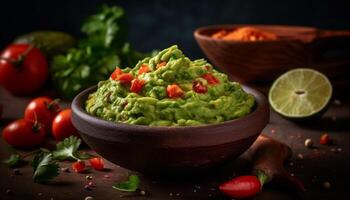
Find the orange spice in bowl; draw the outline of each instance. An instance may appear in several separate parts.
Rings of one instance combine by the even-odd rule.
[[[248,27],[242,27],[232,30],[223,29],[218,31],[211,36],[212,38],[217,39],[227,40],[246,41],[254,41],[273,40],[277,40],[277,36],[274,34],[257,28],[246,26]]]

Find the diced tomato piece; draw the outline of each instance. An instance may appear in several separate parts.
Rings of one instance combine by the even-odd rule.
[[[158,69],[158,68],[166,66],[167,62],[165,61],[162,62],[157,64],[156,68]]]
[[[197,93],[206,93],[207,91],[207,87],[200,82],[194,82],[193,85],[193,90]]]
[[[218,84],[219,82],[219,81],[216,77],[211,74],[207,73],[207,74],[202,75],[202,78],[206,79],[209,84]]]
[[[117,77],[118,82],[119,81],[121,81],[119,82],[123,84],[127,83],[130,83],[133,79],[133,75],[129,73],[124,73],[120,75]]]
[[[103,170],[104,168],[104,162],[102,158],[100,157],[94,157],[96,158],[89,159],[90,164],[92,167],[93,168],[96,170]]]
[[[142,64],[138,72],[138,75],[140,75],[144,73],[150,72],[151,71],[148,65],[146,64]]]
[[[83,161],[76,161],[78,162],[74,162],[72,165],[72,167],[73,171],[79,173],[85,170],[85,162]]]
[[[146,82],[145,80],[134,79],[131,84],[130,89],[131,92],[138,93],[141,91]]]
[[[167,88],[167,94],[169,98],[177,98],[181,97],[184,93],[182,89],[176,84],[171,84],[173,85],[168,85]]]
[[[324,134],[320,137],[320,143],[321,145],[325,145],[329,144],[330,140],[330,138],[328,134],[326,133]]]
[[[123,73],[121,69],[118,67],[116,67],[116,68],[113,73],[112,73],[110,77],[112,80],[116,80],[119,74],[120,75]]]

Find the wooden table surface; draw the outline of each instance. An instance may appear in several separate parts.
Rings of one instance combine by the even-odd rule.
[[[350,101],[344,99],[339,103],[333,103],[321,120],[307,123],[292,122],[283,118],[272,112],[270,122],[262,133],[268,135],[291,146],[294,154],[292,160],[286,164],[288,170],[303,181],[307,189],[305,193],[295,194],[272,185],[266,187],[255,199],[346,199],[350,194],[348,182],[350,175]],[[114,183],[126,179],[128,175],[136,173],[107,162],[107,169],[103,171],[90,170],[84,174],[62,172],[52,183],[46,185],[33,183],[31,178],[32,170],[29,164],[20,168],[21,175],[13,175],[13,171],[0,163],[0,200],[12,199],[21,200],[52,200],[83,200],[86,196],[90,196],[97,200],[116,199],[149,199],[160,200],[173,199],[178,200],[227,199],[216,190],[219,183],[236,175],[247,174],[251,169],[251,164],[242,157],[207,173],[191,177],[165,178],[158,178],[141,175],[141,189],[149,192],[150,196],[138,196],[122,197],[123,193],[111,188]],[[326,146],[320,146],[318,143],[320,135],[327,132],[334,141],[334,145]],[[10,154],[11,149],[0,138],[0,160],[6,159]],[[90,191],[85,190],[84,186],[87,182],[86,175],[91,175],[96,186]],[[317,147],[313,149],[309,149],[304,146],[305,138],[311,138]],[[321,186],[327,180],[331,185],[330,189],[326,189]],[[62,162],[60,167],[70,167],[70,162]],[[0,127],[4,127],[9,122],[2,120]],[[6,190],[11,190],[13,194],[7,194]],[[301,154],[304,159],[299,159]]]

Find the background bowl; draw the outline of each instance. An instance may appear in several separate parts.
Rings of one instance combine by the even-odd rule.
[[[340,88],[345,89],[350,85],[350,67],[350,31],[339,31],[321,30],[311,27],[267,25],[242,25],[220,25],[203,27],[195,30],[194,36],[202,50],[211,62],[221,70],[230,75],[233,79],[242,83],[261,87],[268,86],[280,75],[290,69],[304,67],[316,69],[326,74],[335,86]],[[244,26],[250,26],[273,33],[280,39],[271,41],[257,41],[253,42],[247,41],[229,41],[218,39],[214,39],[209,36],[221,29],[232,30]]]
[[[255,140],[269,120],[269,107],[266,99],[260,92],[245,86],[244,90],[254,95],[256,100],[256,106],[253,112],[245,117],[214,125],[193,126],[181,127],[155,127],[139,125],[132,125],[107,121],[93,116],[87,113],[84,108],[85,101],[90,93],[96,90],[96,86],[85,90],[75,97],[72,103],[72,121],[74,125],[79,131],[84,141],[94,150],[99,154],[108,160],[116,164],[129,169],[147,173],[191,172],[197,170],[206,169],[237,157],[245,151]]]

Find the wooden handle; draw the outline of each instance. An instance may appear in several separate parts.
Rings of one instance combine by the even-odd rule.
[[[318,30],[316,37],[312,42],[313,48],[315,52],[315,58],[316,60],[320,60],[321,62],[326,61],[330,63],[335,62],[334,65],[336,65],[340,60],[342,64],[343,63],[350,62],[350,31],[346,30]]]
[[[319,30],[317,36],[318,39],[322,39],[339,38],[345,38],[350,39],[350,31],[348,30]]]

